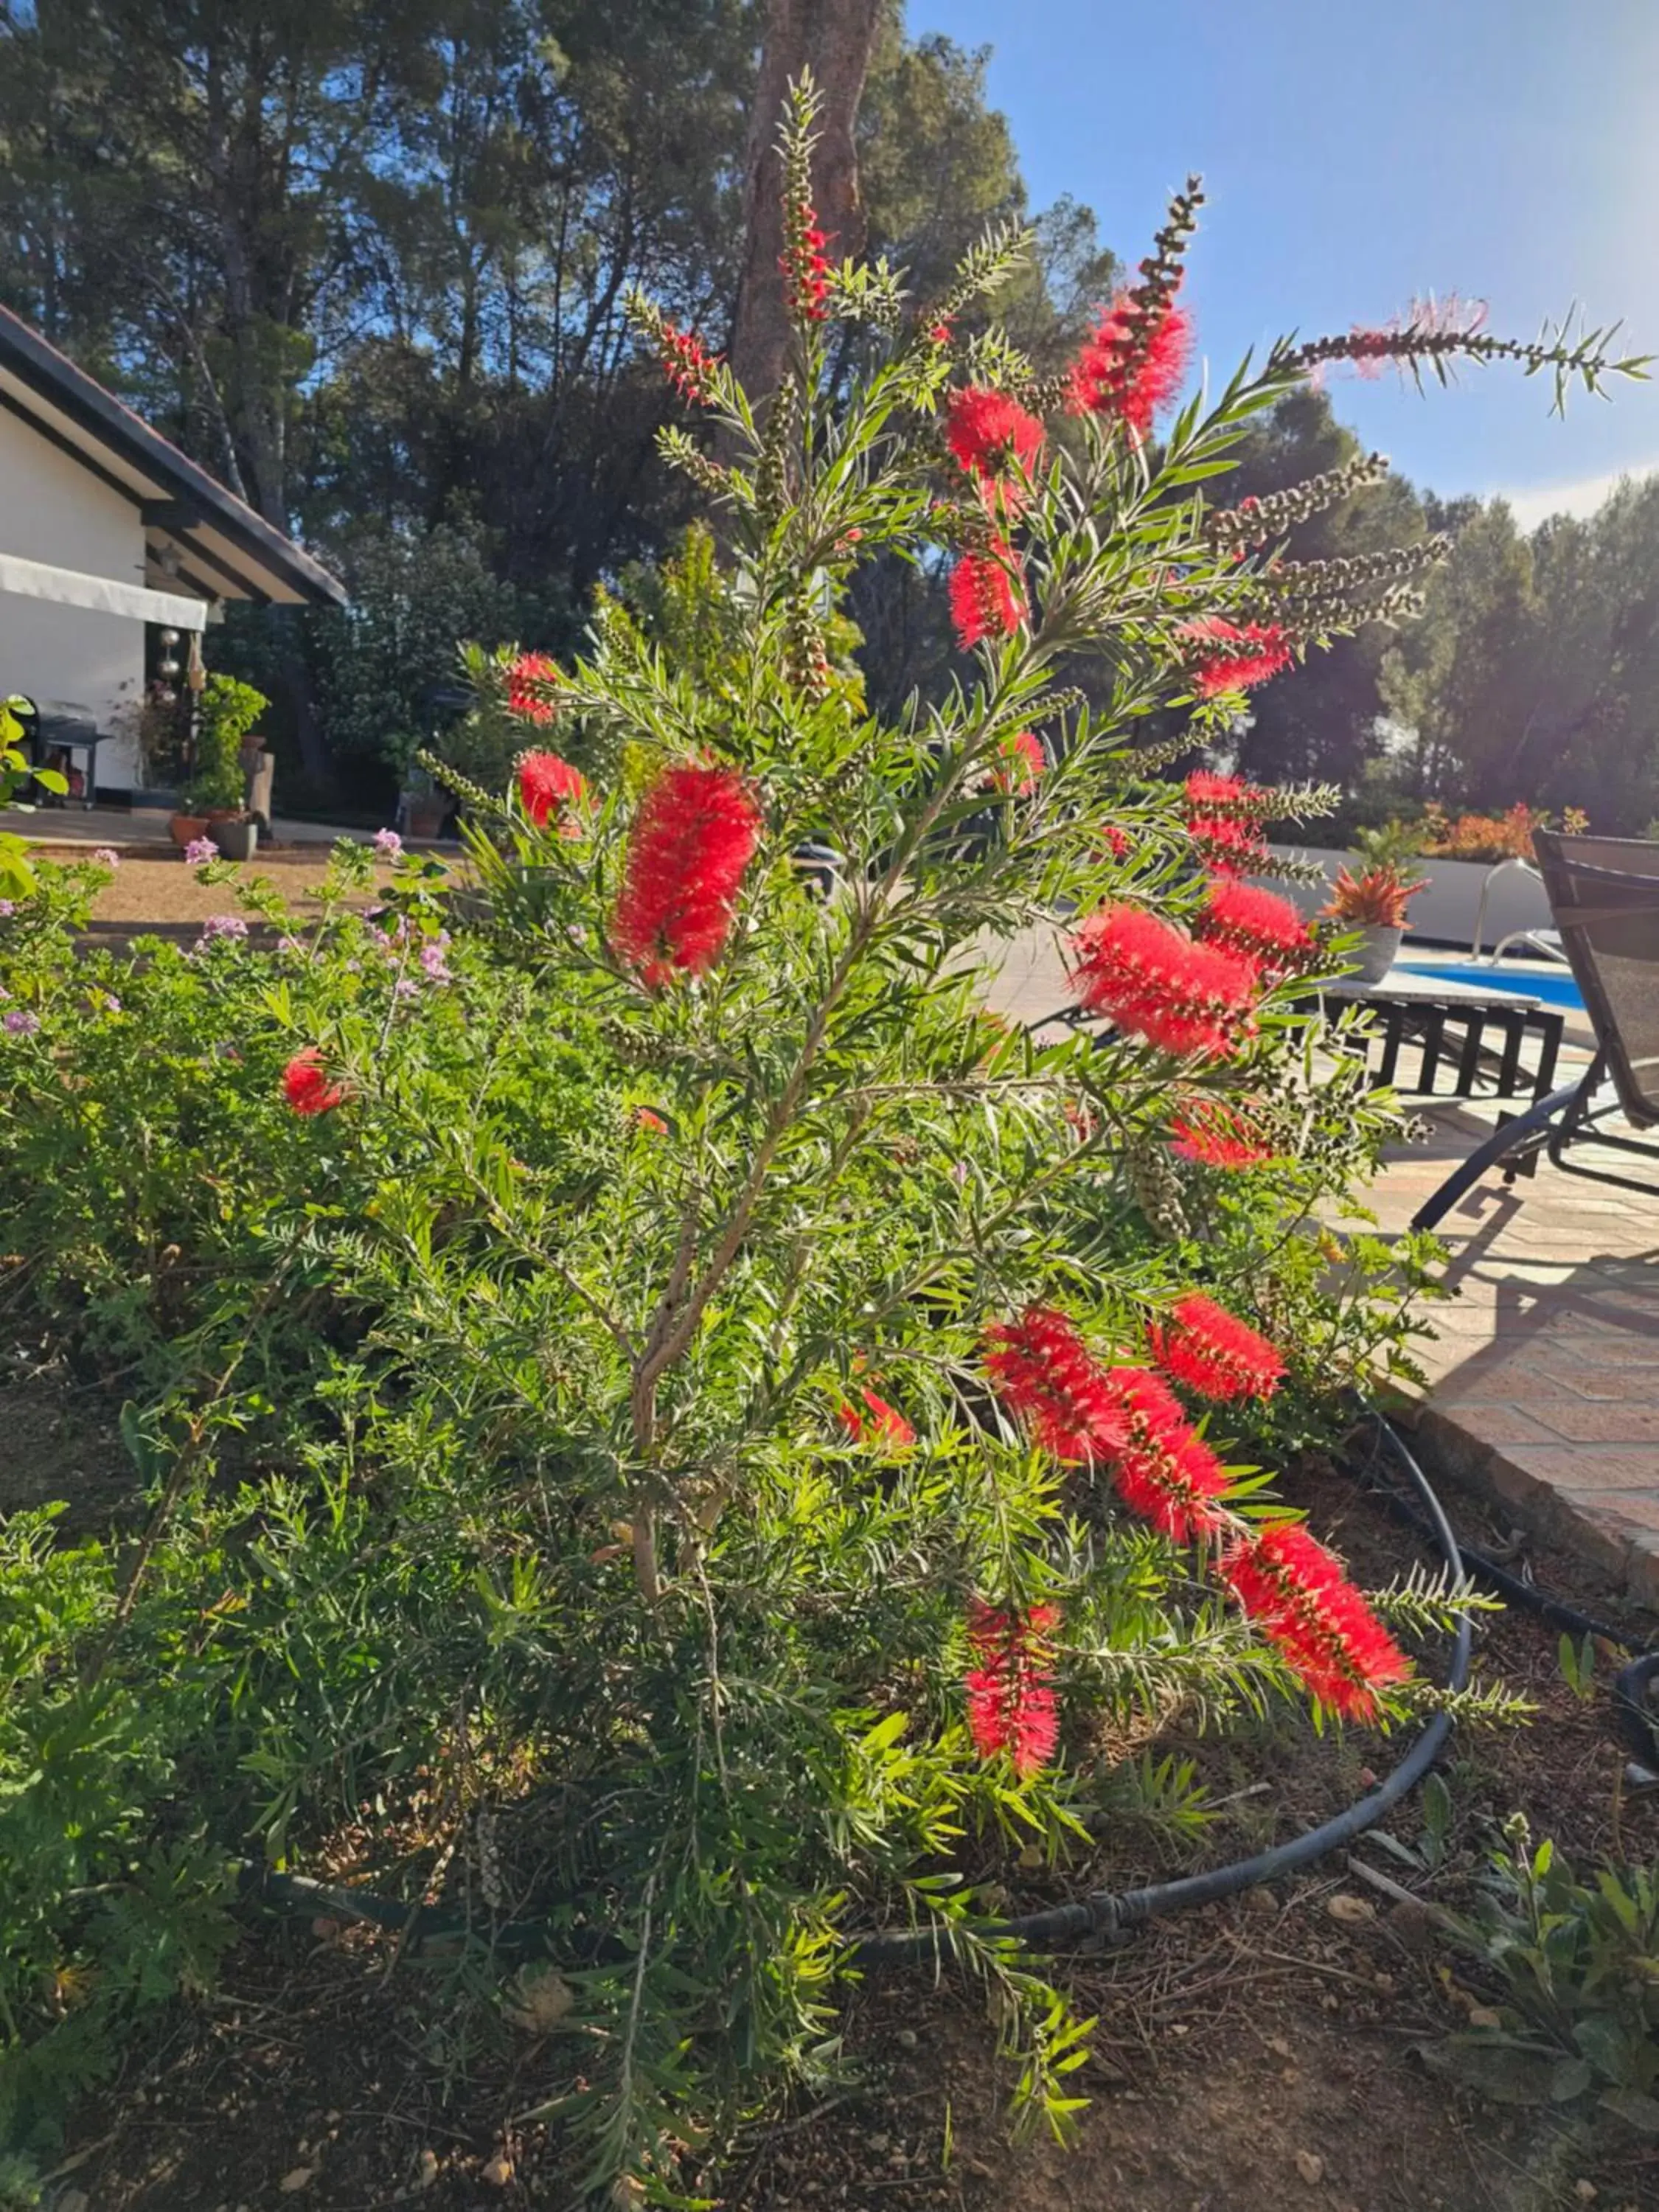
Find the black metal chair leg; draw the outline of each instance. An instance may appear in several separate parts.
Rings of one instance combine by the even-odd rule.
[[[1410,1227],[1414,1231],[1432,1230],[1451,1206],[1494,1165],[1518,1145],[1547,1127],[1556,1115],[1572,1107],[1582,1093],[1587,1095],[1588,1077],[1563,1088],[1539,1101],[1493,1133],[1449,1175],[1412,1218]]]

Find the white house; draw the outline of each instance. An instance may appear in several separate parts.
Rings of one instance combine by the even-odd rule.
[[[230,599],[285,605],[343,605],[346,593],[334,577],[8,310],[0,307],[0,696],[22,693],[45,711],[74,706],[105,731],[123,706],[142,696],[146,672],[146,625],[200,631],[217,603]],[[130,743],[112,739],[98,749],[97,786],[112,797],[132,788],[139,769]]]

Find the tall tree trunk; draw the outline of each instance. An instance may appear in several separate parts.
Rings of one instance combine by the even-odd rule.
[[[788,85],[809,67],[823,98],[812,168],[818,220],[836,259],[861,252],[866,226],[860,198],[854,131],[882,0],[768,0],[762,57],[749,137],[744,200],[744,256],[739,278],[730,353],[732,368],[754,403],[763,401],[781,383],[789,341],[780,262],[783,244],[781,205],[781,167],[776,143]]]

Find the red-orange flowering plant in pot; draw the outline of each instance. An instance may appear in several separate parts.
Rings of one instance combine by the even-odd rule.
[[[1358,931],[1358,945],[1349,963],[1356,980],[1366,983],[1380,982],[1395,962],[1409,921],[1409,901],[1425,884],[1425,877],[1406,864],[1380,861],[1358,870],[1340,869],[1332,884],[1331,895],[1322,912],[1342,929]]]
[[[425,863],[407,860],[408,931],[380,919],[331,994],[302,951],[260,999],[263,1109],[293,1141],[294,1264],[348,1307],[304,1443],[282,1458],[282,1516],[240,1501],[203,1598],[173,1558],[149,1588],[193,1600],[168,1652],[234,1649],[242,1773],[270,1779],[258,1833],[301,1866],[331,1804],[351,1825],[358,1875],[433,1904],[465,1937],[466,2001],[538,2033],[518,2079],[558,2136],[564,2202],[707,2203],[735,2128],[840,2069],[836,2002],[860,1932],[915,1925],[988,1986],[1019,2112],[1065,2130],[1085,2034],[1036,1966],[993,1932],[1011,1897],[1099,1885],[1123,1806],[1153,1807],[1124,1744],[1255,1718],[1383,1730],[1438,1702],[1431,1644],[1450,1597],[1365,1593],[1270,1486],[1288,1450],[1399,1346],[1397,1253],[1376,1248],[1332,1291],[1324,1236],[1398,1125],[1347,1037],[1306,1006],[1328,956],[1291,903],[1262,887],[1267,820],[1312,804],[1198,767],[1174,783],[1136,738],[1153,714],[1179,717],[1181,749],[1219,748],[1249,691],[1343,629],[1403,616],[1438,544],[1311,567],[1278,557],[1288,521],[1346,493],[1352,471],[1243,508],[1224,503],[1225,472],[1249,424],[1331,360],[1486,358],[1498,341],[1413,324],[1277,349],[1209,397],[1191,395],[1182,262],[1200,194],[1182,192],[1137,281],[1101,311],[1068,375],[1042,381],[988,317],[1023,240],[992,237],[941,299],[915,302],[890,270],[836,266],[811,215],[811,97],[797,94],[784,132],[791,366],[778,392],[751,402],[708,345],[641,300],[635,317],[680,401],[662,443],[720,519],[703,641],[665,635],[602,601],[586,652],[520,676],[520,755],[503,793],[459,782],[478,917],[440,942]],[[891,554],[939,578],[963,651],[951,682],[890,720],[869,712],[836,617],[855,566]],[[1511,352],[1598,385],[1611,364],[1594,337]],[[501,1960],[531,1942],[539,1957],[492,2010]],[[838,856],[827,887],[796,865],[808,847]],[[15,1049],[38,1078],[53,1039],[31,1034]],[[419,1788],[419,1821],[376,1808]],[[264,957],[215,942],[200,966]]]

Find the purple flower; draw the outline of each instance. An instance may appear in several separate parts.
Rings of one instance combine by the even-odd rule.
[[[400,835],[394,830],[384,827],[374,836],[374,844],[375,849],[385,860],[394,860],[403,856],[403,843]]]
[[[302,941],[290,935],[285,935],[278,940],[276,950],[283,955],[304,957],[307,948]]]
[[[235,941],[246,939],[249,926],[240,915],[222,915],[209,917],[203,923],[201,935],[192,950],[192,953],[199,953],[216,939]]]
[[[434,942],[422,945],[419,956],[420,963],[428,981],[440,983],[452,981],[453,976],[445,961],[443,945]]]
[[[199,837],[191,840],[185,846],[184,857],[187,864],[195,866],[211,861],[217,857],[217,848],[210,837]]]
[[[94,849],[92,858],[94,862],[112,870],[118,868],[120,863],[119,854],[113,848],[101,847]]]
[[[33,1012],[21,1009],[13,1009],[6,1012],[0,1023],[6,1031],[15,1035],[32,1034],[39,1030],[40,1024],[39,1018]]]
[[[122,1011],[122,1002],[117,995],[112,993],[104,993],[103,997],[104,1010],[110,1014],[119,1014]]]
[[[0,919],[9,918],[15,915],[16,908],[15,902],[9,899],[0,898]]]
[[[419,987],[410,978],[400,978],[394,985],[394,994],[397,998],[404,999],[417,995]]]

